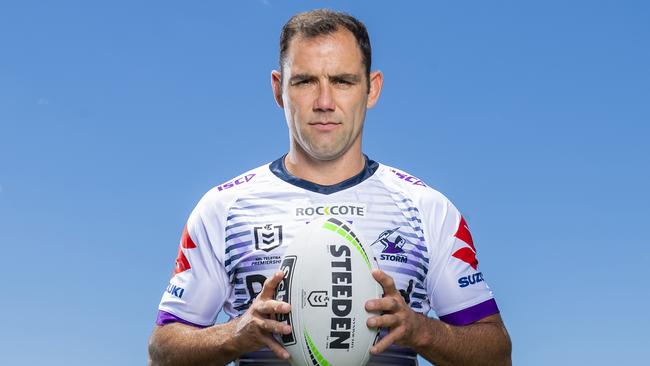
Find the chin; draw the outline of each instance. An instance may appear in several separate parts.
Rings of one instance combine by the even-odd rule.
[[[344,155],[345,151],[315,151],[310,149],[307,153],[308,155],[314,159],[321,161],[332,161],[337,159]]]

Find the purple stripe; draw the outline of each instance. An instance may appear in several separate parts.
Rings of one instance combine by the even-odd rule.
[[[470,324],[491,315],[499,313],[499,311],[495,299],[491,299],[468,308],[449,314],[440,317],[440,320],[448,324],[459,326]]]
[[[227,254],[231,251],[237,249],[247,246],[252,244],[252,241],[250,239],[249,241],[241,242],[235,244],[229,245],[231,246],[226,247],[225,252]]]
[[[252,252],[250,249],[249,251],[243,252],[236,254],[230,256],[228,260],[226,260],[224,264],[226,266],[224,267],[229,267],[232,262]]]
[[[251,232],[250,230],[246,230],[241,232],[231,234],[229,235],[225,238],[225,242],[227,242],[235,238],[251,234]]]
[[[423,252],[427,252],[427,248],[424,246],[416,244],[412,244],[414,245],[414,247]],[[420,239],[419,236],[418,239]]]
[[[416,250],[405,250],[406,253],[414,256],[423,261],[427,263],[429,262],[427,258],[425,258],[421,252],[422,251]]]
[[[159,309],[156,321],[157,325],[161,326],[177,322],[196,327],[201,328],[206,328],[207,326],[198,325],[185,320],[178,317],[170,313],[160,310]]]
[[[244,273],[261,270],[279,270],[280,264],[280,263],[276,264],[272,264],[255,266],[250,266],[243,268],[238,269],[237,272],[240,273]]]
[[[248,225],[250,225],[250,223],[246,222],[238,222],[240,223],[233,224],[226,227],[224,231],[229,231],[234,228],[241,226]]]
[[[420,261],[416,259],[409,259],[406,264],[412,266],[417,268],[415,269],[419,269],[426,275],[428,271],[428,267]],[[417,252],[413,251],[410,251],[406,250],[408,251],[403,251],[407,254],[413,254]]]
[[[425,276],[416,271],[409,269],[408,269],[401,267],[390,266],[386,265],[387,266],[382,266],[383,271],[392,271],[403,274],[409,275],[415,277],[420,281],[424,281]]]

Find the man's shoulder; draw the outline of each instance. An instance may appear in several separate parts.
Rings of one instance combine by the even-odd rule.
[[[264,187],[270,178],[271,173],[269,169],[270,162],[249,170],[213,187],[207,192],[203,196],[198,205],[221,206],[226,205],[239,197],[257,189]]]
[[[251,169],[232,178],[212,188],[209,192],[213,192],[217,194],[221,192],[232,193],[237,193],[249,189],[253,186],[260,183],[260,181],[265,179],[270,173],[269,166],[270,162],[252,169]]]
[[[426,222],[428,235],[434,243],[439,242],[443,238],[453,234],[458,227],[461,217],[460,213],[453,203],[443,194],[415,176],[403,170],[384,165],[380,165],[379,173],[383,183],[390,189],[411,200],[413,206],[422,215],[421,219]]]
[[[379,162],[378,177],[388,188],[400,192],[416,201],[426,204],[440,203],[445,204],[449,203],[449,199],[443,194],[416,176],[404,170],[381,163]]]

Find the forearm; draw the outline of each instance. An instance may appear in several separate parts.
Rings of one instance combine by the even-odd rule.
[[[234,337],[237,319],[227,323],[219,324],[206,328],[201,329],[180,323],[174,323],[157,327],[150,338],[149,347],[150,365],[155,366],[190,365],[224,365],[240,356]]]
[[[415,350],[420,355],[438,366],[453,365],[511,365],[511,344],[509,336],[498,313],[480,321],[466,326],[453,326],[431,318],[421,315],[422,331],[418,332]]]

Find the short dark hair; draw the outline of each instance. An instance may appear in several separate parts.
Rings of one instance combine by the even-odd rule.
[[[362,57],[362,62],[365,67],[367,82],[369,86],[369,78],[371,66],[371,46],[368,33],[364,24],[357,19],[347,13],[334,11],[327,9],[317,9],[297,14],[291,17],[283,27],[280,36],[280,46],[279,65],[282,72],[290,41],[297,35],[308,38],[313,38],[334,33],[343,27],[353,34],[361,51]]]

